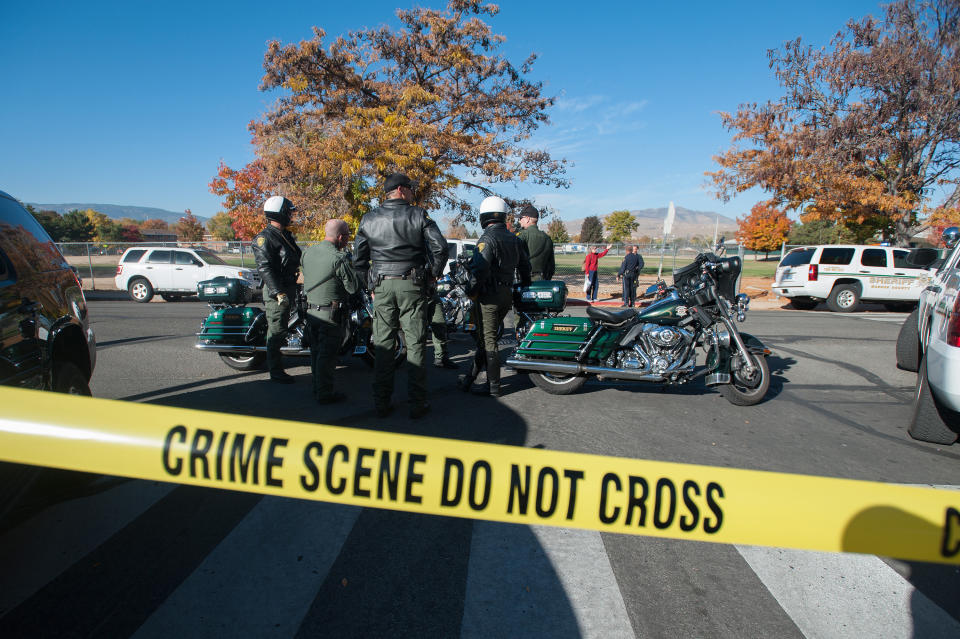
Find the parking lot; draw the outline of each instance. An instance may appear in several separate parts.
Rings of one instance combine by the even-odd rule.
[[[32,617],[40,634],[58,635],[67,623],[146,636],[233,634],[284,636],[315,634],[469,636],[953,636],[960,628],[960,580],[956,568],[866,557],[752,548],[428,517],[131,481],[116,485],[99,482],[82,495],[64,491],[0,536],[0,564],[6,567],[0,602],[0,636]],[[193,335],[208,308],[200,302],[137,304],[127,301],[94,301],[89,305],[100,348],[91,390],[99,397],[360,428],[645,459],[912,484],[955,486],[960,449],[915,442],[905,434],[915,376],[894,367],[894,343],[905,314],[877,312],[844,315],[818,311],[753,311],[743,327],[771,347],[773,382],[765,403],[737,408],[703,385],[673,388],[642,384],[590,382],[576,395],[551,397],[534,387],[525,376],[506,373],[502,400],[461,395],[455,388],[456,372],[429,368],[432,413],[423,420],[407,420],[405,409],[377,420],[370,395],[372,373],[360,360],[345,356],[337,375],[348,402],[323,408],[312,402],[307,361],[290,360],[289,371],[299,379],[290,387],[269,383],[265,373],[236,373],[214,355],[193,349]],[[467,335],[453,335],[451,353],[464,369],[471,344]],[[179,564],[160,567],[152,556],[174,542]],[[50,554],[44,547],[63,536],[63,525],[74,535],[63,552]],[[69,594],[73,602],[68,614],[44,616]],[[92,523],[81,514],[112,508],[115,514]],[[98,601],[113,596],[125,604],[107,612]],[[395,402],[405,401],[405,382],[399,374]],[[272,584],[267,601],[253,583]]]

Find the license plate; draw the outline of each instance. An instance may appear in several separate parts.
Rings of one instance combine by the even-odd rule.
[[[355,346],[353,353],[355,355],[362,355],[366,353],[367,351],[367,347],[363,345],[357,345],[359,346]]]

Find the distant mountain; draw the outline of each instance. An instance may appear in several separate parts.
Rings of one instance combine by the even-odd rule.
[[[180,218],[184,216],[183,212],[175,212],[158,208],[107,204],[76,203],[50,204],[30,203],[36,210],[53,210],[61,215],[73,209],[81,210],[92,209],[101,213],[112,219],[130,218],[135,220],[144,221],[150,219],[161,219],[172,224],[178,222]],[[203,225],[209,218],[194,214]]]
[[[697,211],[675,206],[675,218],[671,232],[673,237],[689,237],[695,235],[707,236],[711,238],[718,223],[718,234],[732,238],[738,227],[736,220],[714,212]],[[646,235],[652,237],[659,237],[663,230],[663,222],[667,213],[667,207],[651,209],[630,210],[639,225],[633,236],[638,237]],[[571,238],[579,234],[584,218],[563,221]],[[598,215],[602,220],[605,215]]]

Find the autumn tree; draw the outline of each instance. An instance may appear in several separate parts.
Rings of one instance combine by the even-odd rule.
[[[468,232],[464,223],[458,219],[447,219],[447,229],[445,235],[446,238],[451,239],[466,239],[468,236]]]
[[[814,219],[804,220],[802,215],[799,223],[793,225],[787,239],[788,244],[831,244],[840,243],[840,227],[832,220]]]
[[[209,184],[210,191],[224,198],[222,205],[233,221],[233,228],[238,239],[250,240],[264,228],[266,221],[263,215],[263,203],[271,195],[266,183],[266,177],[259,161],[255,161],[239,170],[232,169],[220,162],[217,175]],[[296,211],[293,220],[295,225],[299,217],[301,211]],[[294,202],[298,207],[302,209],[301,202]]]
[[[761,251],[765,252],[765,259],[769,256],[769,252],[780,248],[787,238],[792,224],[784,211],[776,208],[767,202],[760,202],[752,207],[750,214],[737,220],[739,226],[736,236],[737,240],[746,248],[757,252]]]
[[[606,228],[609,242],[613,243],[628,240],[632,237],[633,232],[637,229],[639,225],[634,216],[627,210],[619,210],[611,213],[603,219],[603,223]]]
[[[181,217],[175,226],[175,231],[179,240],[189,242],[198,242],[203,240],[205,230],[203,225],[192,213],[190,209],[186,209],[184,217]]]
[[[397,10],[400,27],[367,28],[334,38],[315,26],[312,39],[295,44],[268,43],[261,90],[281,91],[275,107],[251,125],[257,168],[263,172],[263,184],[293,199],[300,209],[299,222],[305,229],[317,228],[330,216],[346,217],[355,223],[378,195],[383,174],[403,171],[417,182],[416,202],[431,209],[449,209],[470,222],[476,217],[471,190],[490,195],[499,183],[526,181],[556,187],[568,187],[563,160],[555,160],[546,151],[534,149],[526,142],[538,127],[548,123],[547,110],[555,100],[543,94],[542,83],[529,79],[535,55],[515,65],[500,51],[506,37],[495,33],[482,18],[496,16],[499,7],[476,0],[450,0],[444,10],[419,8]],[[224,203],[225,209],[233,214],[234,207]]]
[[[139,227],[137,225],[129,224],[121,224],[120,229],[120,241],[125,242],[143,242],[144,238],[140,231]]]
[[[589,216],[584,219],[581,227],[579,239],[580,242],[590,244],[598,244],[603,242],[603,227],[598,216]]]
[[[140,224],[140,228],[146,230],[170,230],[170,225],[165,220],[159,219],[149,219]]]
[[[871,228],[900,243],[907,241],[917,215],[937,184],[954,187],[944,206],[948,209],[960,203],[960,117],[960,4],[954,0],[900,0],[886,6],[882,20],[869,17],[848,22],[827,47],[816,49],[795,39],[767,56],[785,95],[765,104],[742,104],[734,114],[721,114],[724,127],[733,133],[734,147],[715,158],[721,168],[710,174],[719,197],[725,200],[754,186],[769,191],[775,203],[822,219],[838,221],[848,228],[861,224],[861,235]]]
[[[960,208],[955,208],[947,209],[941,207],[935,211],[927,218],[926,223],[930,229],[928,235],[932,244],[939,245],[941,242],[941,237],[944,230],[950,227],[960,227]]]
[[[233,228],[233,219],[226,211],[221,211],[210,218],[207,223],[207,229],[215,240],[228,241],[236,239],[236,234]]]
[[[570,242],[570,236],[564,223],[559,218],[555,218],[547,225],[546,232],[551,238],[555,244],[561,244]]]

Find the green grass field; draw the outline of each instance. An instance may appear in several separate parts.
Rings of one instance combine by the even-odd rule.
[[[755,261],[751,255],[744,259],[742,276],[747,277],[773,277],[779,260],[779,255],[772,255],[770,260]],[[571,275],[583,272],[584,254],[558,254],[555,257],[557,275]],[[622,256],[616,256],[611,253],[599,260],[599,273],[601,277],[607,276],[615,277],[623,258]],[[691,253],[678,255],[675,262],[673,255],[665,255],[663,262],[663,272],[664,276],[672,274],[674,266],[679,268],[691,262],[696,254]],[[656,276],[659,264],[659,255],[644,255],[645,265],[640,276],[644,278]]]

